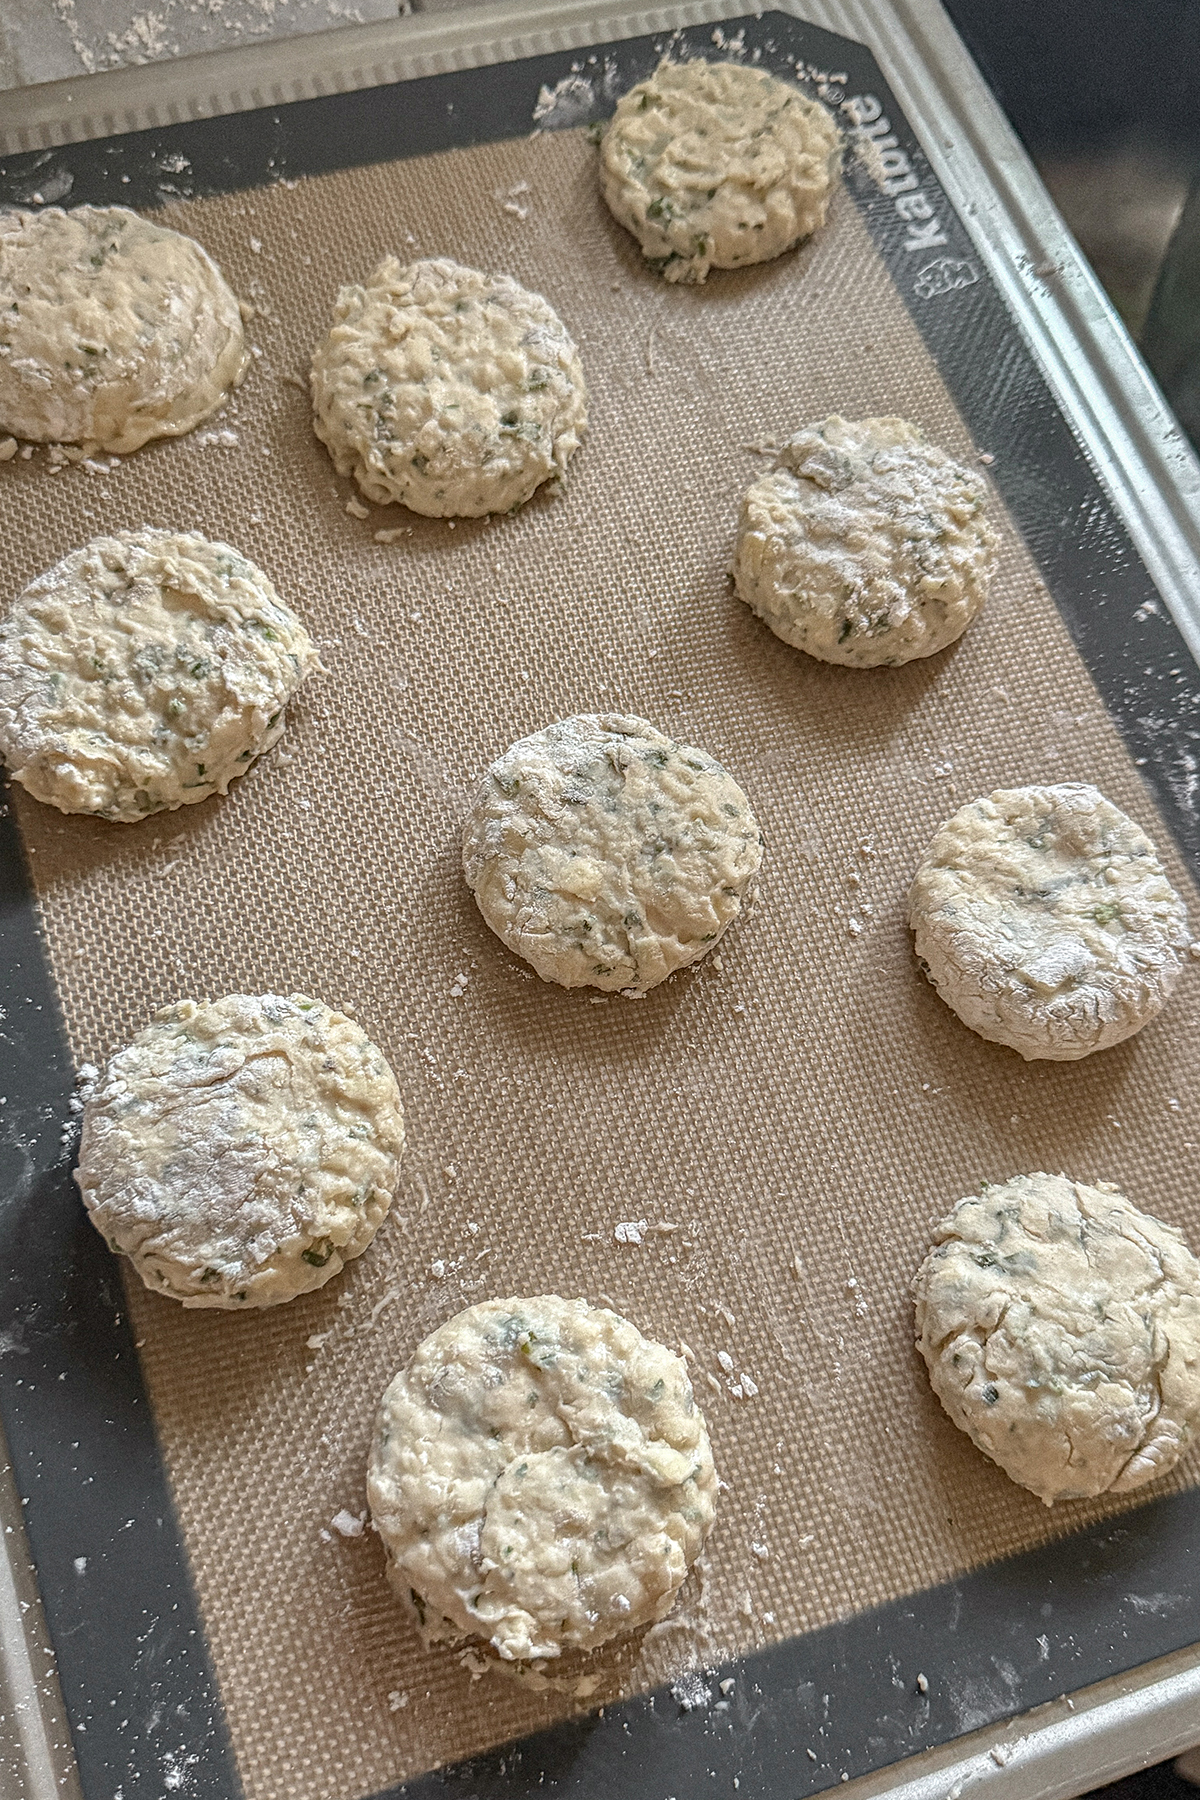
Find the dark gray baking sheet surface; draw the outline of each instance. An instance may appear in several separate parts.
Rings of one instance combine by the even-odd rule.
[[[7,1097],[0,1129],[0,1406],[87,1800],[241,1793],[114,1264],[81,1212],[70,1181],[72,1068],[15,825],[7,809],[0,823],[0,1089]],[[397,1794],[501,1800],[542,1793],[651,1800],[706,1794],[777,1800],[811,1794],[1200,1640],[1199,1490],[1150,1501],[1119,1520],[773,1648],[714,1673],[698,1706],[659,1692],[584,1716],[482,1758],[408,1782]],[[773,12],[724,22],[723,32],[780,74],[823,80],[830,99],[861,102],[849,115],[893,148],[882,187],[850,156],[846,181],[972,434],[997,454],[993,475],[1100,690],[1194,870],[1200,873],[1200,682],[1185,646],[871,56],[861,45]],[[188,159],[187,193],[226,192],[311,173],[526,134],[540,90],[587,66],[588,52],[565,52],[11,158],[0,164],[0,204],[111,203],[152,207],[184,191],[178,158]],[[594,55],[615,73],[592,110],[597,117],[662,54],[713,54],[713,28],[595,46]],[[896,198],[920,186],[932,213],[917,229],[897,211]],[[738,1679],[727,1703],[715,1685],[727,1673]]]

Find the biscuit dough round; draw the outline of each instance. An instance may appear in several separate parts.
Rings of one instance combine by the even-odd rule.
[[[641,244],[643,255],[671,282],[703,283],[710,268],[729,269],[774,259],[823,225],[840,157],[840,137],[829,112],[790,84],[752,66],[698,59],[679,64],[664,58],[654,73],[621,97],[601,145],[601,190],[610,210]]]
[[[148,221],[124,207],[86,207],[0,214],[0,432],[33,441],[86,444],[110,452],[127,453],[153,438],[183,434],[210,415],[245,374],[249,360],[238,301],[207,252],[191,238]]]
[[[76,1180],[93,1223],[115,1251],[129,1256],[147,1287],[194,1307],[234,1309],[278,1304],[323,1285],[367,1248],[390,1207],[404,1144],[403,1113],[395,1079],[383,1055],[354,1021],[305,995],[237,995],[208,1002],[185,1000],[162,1009],[132,1043],[114,1056],[86,1099]]]
[[[576,347],[550,304],[506,275],[490,276],[442,258],[403,264],[388,256],[362,285],[341,288],[330,333],[314,353],[311,378],[315,433],[328,448],[339,474],[353,477],[367,498],[379,504],[399,501],[415,512],[434,517],[476,516],[507,511],[527,501],[543,482],[564,474],[587,426],[587,390]]]
[[[553,1296],[492,1300],[467,1308],[426,1338],[383,1395],[369,1462],[368,1493],[372,1516],[388,1555],[388,1577],[399,1593],[412,1596],[429,1635],[477,1636],[506,1661],[554,1658],[569,1650],[590,1650],[620,1633],[664,1617],[712,1528],[716,1501],[716,1477],[704,1417],[695,1403],[685,1363],[612,1311]]]
[[[938,831],[917,869],[909,894],[909,918],[919,962],[942,998],[979,1036],[1015,1049],[1026,1059],[1074,1060],[1131,1037],[1161,1010],[1177,983],[1190,940],[1186,908],[1169,881],[1145,832],[1091,785],[1067,783],[1002,790],[964,806]]]
[[[229,545],[193,534],[145,529],[94,540],[30,584],[0,625],[0,752],[16,780],[38,799],[67,811],[127,822],[220,794],[283,734],[285,706],[319,658],[307,631],[261,570]]]
[[[918,428],[898,417],[871,417],[852,422],[833,415],[798,432],[780,452],[776,467],[753,482],[743,498],[732,573],[738,594],[779,637],[821,660],[856,667],[900,664],[937,653],[959,637],[984,604],[995,569],[997,535],[986,516],[987,490],[983,479],[928,441]]]
[[[484,773],[463,831],[463,871],[488,926],[547,981],[639,994],[708,953],[753,895],[762,854],[762,835],[743,791],[717,761],[702,750],[677,744],[640,718],[615,715],[581,715],[558,722],[513,745]]]
[[[1047,1502],[1128,1491],[1167,1473],[1189,1446],[1200,1411],[1200,1265],[1177,1230],[1140,1211],[1111,1183],[1086,1184],[1037,1172],[1018,1177],[962,1200],[936,1230],[936,1243],[914,1281],[919,1349],[927,1362],[932,1385],[950,1418],[1013,1479]]]

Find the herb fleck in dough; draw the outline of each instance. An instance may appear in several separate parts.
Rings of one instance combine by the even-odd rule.
[[[927,440],[918,428],[897,417],[874,417],[852,422],[833,415],[798,432],[780,452],[776,468],[752,483],[743,500],[732,572],[738,594],[779,637],[823,661],[861,667],[903,663],[938,652],[959,637],[982,607],[995,571],[996,534],[986,516],[987,492],[984,481]]]
[[[473,1636],[485,1641],[506,1661],[554,1658],[569,1650],[591,1650],[617,1634],[664,1617],[712,1528],[717,1480],[703,1414],[696,1405],[684,1362],[612,1311],[553,1296],[492,1300],[464,1310],[426,1338],[383,1395],[367,1474],[371,1513],[388,1555],[388,1578],[401,1595],[411,1594],[429,1636]]]
[[[1177,1230],[1138,1210],[1110,1183],[1086,1184],[1035,1172],[963,1199],[937,1229],[937,1242],[914,1281],[919,1349],[928,1364],[932,1386],[952,1420],[1004,1471],[1047,1503],[1137,1488],[1169,1471],[1189,1445],[1200,1408],[1200,1266]]]
[[[582,715],[557,723],[515,744],[486,772],[475,794],[463,835],[464,874],[488,925],[545,980],[639,994],[708,953],[753,894],[762,854],[761,833],[744,793],[720,764],[702,750],[680,745],[637,717]]]
[[[123,207],[82,207],[0,215],[0,430],[28,440],[83,444],[123,454],[156,437],[180,435],[210,415],[243,377],[249,362],[238,301],[209,255],[191,238],[150,222]]]
[[[1140,1029],[1161,1010],[1177,983],[1189,943],[1187,913],[1142,829],[1089,784],[1069,783],[999,791],[963,807],[939,830],[920,863],[908,897],[917,957],[942,998],[978,1034],[1033,1059],[1073,1060],[1118,1043]]]
[[[577,349],[550,304],[504,275],[490,276],[445,259],[419,261],[407,266],[388,256],[363,285],[342,288],[331,332],[314,354],[311,380],[316,434],[329,449],[339,475],[352,475],[368,499],[379,504],[399,501],[415,512],[435,517],[476,516],[506,511],[524,502],[549,478],[563,476],[587,426],[587,393]]]
[[[114,1056],[85,1103],[77,1180],[92,1222],[116,1251],[129,1255],[146,1285],[191,1307],[241,1308],[275,1305],[323,1285],[369,1245],[391,1204],[404,1142],[403,1114],[395,1079],[381,1052],[351,1019],[299,993],[290,997],[231,995],[212,1002],[183,1001],[162,1009],[129,1046]]]
[[[283,734],[284,708],[306,675],[319,665],[316,650],[298,617],[280,600],[266,574],[228,545],[196,535],[148,530],[101,538],[74,552],[26,589],[0,626],[0,752],[15,777],[37,799],[71,813],[88,813],[124,823],[221,793]]]
[[[710,268],[728,269],[771,260],[822,226],[840,158],[840,137],[828,112],[789,84],[755,68],[697,59],[682,64],[664,60],[653,75],[622,96],[601,146],[601,187],[612,213],[639,241],[644,256],[671,282],[703,283]]]

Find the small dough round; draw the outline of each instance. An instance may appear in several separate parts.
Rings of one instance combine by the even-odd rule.
[[[717,1480],[704,1417],[695,1403],[685,1363],[614,1312],[554,1296],[490,1300],[459,1313],[425,1339],[383,1395],[367,1473],[370,1511],[387,1553],[389,1581],[403,1595],[411,1594],[429,1636],[474,1636],[487,1642],[504,1662],[552,1658],[570,1650],[590,1650],[618,1634],[665,1617],[713,1525]]]
[[[162,1009],[129,1046],[115,1055],[86,1098],[76,1180],[93,1223],[115,1251],[129,1256],[147,1287],[194,1307],[234,1309],[280,1304],[323,1285],[367,1248],[390,1207],[404,1144],[403,1114],[395,1078],[382,1053],[352,1020],[305,995],[230,995],[212,1002],[182,1001]]]
[[[148,221],[126,208],[84,206],[67,211],[52,207],[36,213],[0,213],[0,430],[31,441],[87,444],[109,452],[127,453],[153,438],[183,434],[210,415],[245,374],[249,360],[238,301],[207,252],[191,238]]]
[[[601,184],[604,198],[617,220],[638,239],[644,256],[671,282],[703,283],[710,268],[735,268],[776,258],[823,225],[840,158],[840,136],[829,112],[790,84],[752,66],[698,59],[678,64],[664,58],[654,73],[621,97],[601,146]]]
[[[732,572],[739,596],[780,638],[823,661],[858,667],[900,664],[937,653],[959,637],[983,605],[996,567],[996,533],[986,516],[987,490],[983,479],[928,441],[917,427],[898,417],[870,417],[855,422],[833,415],[798,432],[780,452],[776,468],[751,484],[743,500]]]
[[[507,276],[490,276],[445,259],[421,260],[406,266],[388,256],[364,285],[341,288],[330,333],[314,354],[311,378],[315,433],[328,448],[339,475],[353,476],[366,498],[376,503],[401,502],[414,512],[434,517],[477,516],[508,511],[526,501],[550,477],[563,477],[587,427],[587,393],[577,349],[551,305]]]
[[[1110,1183],[1087,1184],[1034,1172],[964,1198],[938,1227],[932,1249],[914,1281],[918,1341],[934,1389],[949,1416],[1006,1474],[1047,1502],[1129,1491],[1168,1472],[1188,1447],[1200,1409],[1200,1266],[1179,1231],[1138,1210]]]
[[[638,995],[708,953],[753,895],[762,855],[762,835],[743,791],[718,762],[704,751],[675,743],[641,718],[615,715],[581,715],[558,722],[514,744],[484,773],[462,833],[464,874],[489,927],[545,980]]]
[[[937,833],[918,867],[909,894],[909,920],[919,961],[943,1000],[981,1037],[1013,1048],[1026,1059],[1074,1060],[1120,1042],[1140,1030],[1162,1009],[1179,979],[1190,940],[1186,907],[1172,887],[1145,832],[1094,787],[1081,782],[998,790],[960,809]]]
[[[31,583],[0,625],[0,752],[14,776],[37,799],[66,811],[128,822],[227,792],[230,782],[276,742],[284,728],[284,707],[319,659],[306,630],[260,569],[228,545],[192,534],[147,529],[95,539]]]

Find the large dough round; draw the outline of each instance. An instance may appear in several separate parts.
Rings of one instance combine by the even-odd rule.
[[[370,1458],[367,1489],[373,1519],[388,1554],[388,1577],[399,1593],[413,1598],[429,1636],[476,1636],[507,1661],[553,1658],[569,1650],[591,1650],[615,1635],[665,1616],[714,1523],[716,1478],[705,1422],[694,1400],[684,1362],[615,1313],[554,1296],[490,1300],[461,1312],[426,1338],[383,1396]]]
[[[601,146],[601,191],[614,216],[638,239],[644,256],[671,282],[703,282],[710,268],[732,268],[771,260],[822,226],[840,157],[840,137],[829,113],[791,85],[759,69],[733,63],[694,60],[677,64],[665,59],[649,78],[621,97]]]
[[[403,1116],[395,1078],[382,1054],[356,1023],[305,995],[231,995],[212,1002],[183,1001],[165,1008],[109,1064],[86,1100],[76,1179],[93,1222],[115,1251],[129,1255],[147,1287],[193,1306],[232,1309],[276,1305],[323,1285],[369,1245],[391,1204],[404,1142]]]
[[[1117,1043],[1141,1029],[1163,1007],[1179,979],[1190,938],[1185,904],[1172,887],[1145,832],[1094,787],[1081,782],[1003,790],[964,806],[938,831],[917,869],[908,899],[917,957],[942,998],[978,1034],[1033,1059],[1074,1060]]]
[[[111,452],[128,453],[152,438],[182,434],[210,415],[245,374],[249,359],[238,301],[207,252],[191,238],[143,219],[125,207],[82,207],[0,215],[0,432],[35,441],[87,444]]]
[[[742,503],[733,570],[737,593],[779,637],[823,661],[861,667],[903,663],[938,652],[959,637],[984,603],[995,568],[996,534],[986,516],[987,490],[983,480],[927,440],[918,428],[897,417],[871,417],[852,422],[833,415],[798,432],[780,452],[777,467],[751,484]]]
[[[435,517],[476,516],[507,511],[529,499],[540,484],[565,472],[587,426],[587,392],[576,347],[549,303],[505,275],[490,276],[445,259],[416,261],[406,267],[388,256],[362,285],[340,289],[331,332],[314,353],[311,378],[316,434],[328,448],[339,474],[352,475],[367,498],[379,504],[399,501],[415,512]]]
[[[961,1201],[937,1229],[936,1243],[914,1281],[919,1348],[929,1367],[931,1383],[950,1417],[988,1457],[1047,1503],[1136,1488],[1173,1468],[1191,1440],[1200,1408],[1200,1266],[1177,1230],[1138,1210],[1111,1183],[1085,1184],[1037,1172],[990,1187]]]
[[[743,791],[718,762],[702,750],[677,744],[640,718],[615,715],[582,715],[559,722],[511,746],[481,779],[463,830],[464,874],[488,925],[546,981],[640,994],[711,950],[753,893],[762,855],[761,833]]]
[[[128,822],[228,791],[229,784],[278,739],[284,728],[284,707],[319,659],[308,633],[262,571],[228,545],[192,534],[147,530],[101,538],[74,552],[25,590],[0,626],[0,753],[17,779],[38,799],[62,809]]]

